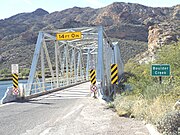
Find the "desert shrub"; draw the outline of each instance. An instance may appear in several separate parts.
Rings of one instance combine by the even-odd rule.
[[[132,59],[128,61],[128,62],[125,66],[125,71],[130,73],[134,75],[136,77],[130,77],[127,82],[128,85],[131,85],[132,89],[132,91],[126,91],[117,97],[114,102],[115,102],[115,107],[117,111],[120,115],[124,113],[139,119],[155,124],[160,119],[161,119],[167,114],[172,111],[173,106],[175,102],[179,99],[180,99],[180,65],[180,43],[179,43],[168,46],[166,46],[162,48],[157,53],[157,60],[153,62],[155,64],[170,64],[171,66],[171,75],[173,75],[174,79],[170,81],[170,77],[163,77],[162,82],[162,84],[159,83],[159,78],[157,77],[153,77],[150,75],[151,65],[152,63],[146,64],[140,64],[136,62]]]
[[[29,76],[30,70],[31,69],[26,68],[22,68],[21,70],[20,68],[20,73],[22,77],[25,76]]]
[[[158,55],[158,58],[156,62],[159,63],[170,64],[171,68],[171,73],[173,76],[180,77],[177,75],[180,75],[180,65],[179,67],[180,63],[180,41],[179,43],[175,45],[165,46],[162,48]]]
[[[162,117],[162,119],[157,122],[157,128],[159,132],[163,133],[163,135],[178,135],[178,128],[180,128],[180,112],[178,111],[174,111],[170,112],[164,115],[164,117]]]
[[[10,74],[11,73],[10,69],[6,68],[5,68],[1,70],[0,69],[0,74]]]

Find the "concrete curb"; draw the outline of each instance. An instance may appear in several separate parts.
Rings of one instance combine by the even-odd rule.
[[[3,97],[0,101],[0,104],[3,104],[11,102],[16,100],[17,98],[17,96],[12,94],[13,88],[11,87],[12,88],[7,88],[7,89]]]

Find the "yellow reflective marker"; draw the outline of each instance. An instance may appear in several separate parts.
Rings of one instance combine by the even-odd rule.
[[[118,70],[117,66],[119,65],[116,64],[111,64],[111,84],[118,84]]]
[[[96,83],[96,71],[92,69],[90,71],[90,78],[91,84],[95,85]]]
[[[18,88],[18,74],[14,73],[13,75],[12,73],[13,79],[13,88]]]
[[[64,32],[62,33],[57,33],[56,36],[56,40],[71,40],[78,39],[82,39],[82,33],[80,32]]]

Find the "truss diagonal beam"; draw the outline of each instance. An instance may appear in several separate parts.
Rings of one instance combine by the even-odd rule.
[[[36,69],[39,57],[40,51],[42,45],[42,41],[44,36],[42,32],[39,32],[39,33],[36,45],[35,51],[33,57],[32,63],[29,76],[27,84],[28,84],[28,88],[27,88],[29,92],[31,90],[32,84],[34,80]]]
[[[54,76],[54,72],[52,66],[49,55],[46,44],[44,41],[43,48],[44,48],[46,57],[48,64],[51,74],[53,80],[55,80]]]

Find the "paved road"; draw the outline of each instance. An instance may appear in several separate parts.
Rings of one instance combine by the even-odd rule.
[[[143,123],[139,121],[135,121],[131,119],[123,118],[118,117],[115,113],[108,109],[105,109],[105,106],[96,99],[89,97],[89,83],[85,83],[57,92],[30,100],[30,101],[22,103],[13,103],[0,107],[0,135],[90,135],[107,135],[149,135],[147,130]]]
[[[57,120],[57,118],[61,118],[76,108],[76,104],[80,99],[87,98],[87,97],[89,93],[89,83],[85,83],[74,87],[72,88],[68,88],[64,90],[46,95],[41,97],[35,98],[27,102],[21,103],[14,103],[6,105],[1,105],[0,108],[0,135],[19,135],[25,133],[29,133],[32,135],[39,134],[48,127],[54,124]]]

